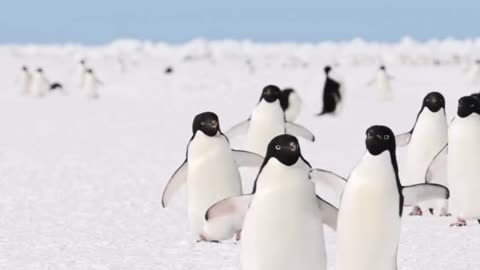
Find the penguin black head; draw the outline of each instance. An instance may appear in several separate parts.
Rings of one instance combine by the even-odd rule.
[[[80,62],[81,65],[85,65],[86,62],[85,59],[81,59]]]
[[[28,68],[26,66],[22,66],[22,70],[24,71],[28,71]]]
[[[276,100],[280,99],[281,91],[277,86],[273,85],[268,85],[263,89],[262,94],[260,100],[264,99],[266,101],[269,103],[275,102]]]
[[[281,106],[284,111],[289,108],[289,99],[290,95],[294,92],[294,89],[290,88],[286,88],[281,91],[280,102]]]
[[[382,64],[379,68],[380,70],[385,71],[386,69],[387,68],[383,65]]]
[[[441,108],[445,109],[445,100],[442,94],[438,92],[431,92],[425,96],[423,100],[423,107],[427,107],[430,111],[434,112],[438,112]]]
[[[194,119],[192,128],[193,130],[193,134],[200,130],[201,131],[206,135],[212,137],[216,135],[220,130],[219,121],[218,117],[215,113],[211,112],[205,112],[197,115]]]
[[[330,72],[331,70],[331,67],[327,65],[326,67],[325,65],[324,71],[327,76]]]
[[[275,158],[283,164],[287,166],[291,166],[295,164],[301,156],[300,146],[298,141],[296,137],[287,134],[283,134],[276,137],[271,140],[267,148],[267,153],[265,159],[265,163],[270,158]]]
[[[39,73],[43,73],[43,69],[41,68],[37,68],[36,72],[37,71]]]
[[[475,98],[476,97],[469,96],[465,96],[459,99],[459,100],[457,113],[460,118],[464,118],[468,116],[473,113],[475,113],[480,114],[480,101]]]
[[[387,150],[394,152],[396,145],[395,141],[395,137],[391,129],[385,126],[375,125],[366,130],[366,146],[369,153],[375,156],[380,154]]]
[[[86,70],[86,72],[92,74],[93,72],[93,70],[89,68],[89,69]]]

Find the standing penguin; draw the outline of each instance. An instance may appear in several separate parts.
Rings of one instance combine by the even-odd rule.
[[[450,202],[452,211],[457,217],[457,223],[452,224],[452,226],[466,226],[469,219],[480,220],[480,199],[478,195],[480,192],[480,183],[479,179],[480,171],[480,101],[471,96],[466,96],[459,99],[457,115],[449,127],[448,140],[448,145],[436,157],[442,156],[442,153],[447,153],[447,177],[452,196]],[[442,164],[440,158],[435,158],[430,166],[428,174],[435,176],[436,170]]]
[[[324,240],[323,223],[335,230],[337,221],[338,210],[327,202],[316,196],[314,184],[309,179],[310,165],[301,154],[300,147],[297,139],[290,135],[281,135],[276,137],[269,143],[266,157],[255,182],[255,187],[252,194],[228,198],[214,205],[208,210],[206,216],[209,223],[219,218],[229,218],[236,221],[237,228],[242,228],[241,257],[241,270],[259,270],[264,269],[287,270],[299,269],[306,270],[326,270],[326,254]]]
[[[404,146],[408,144],[408,150],[405,177],[402,178],[402,185],[408,185],[417,184],[425,181],[425,174],[432,160],[447,143],[448,139],[448,125],[445,110],[445,100],[442,94],[438,92],[431,92],[424,97],[422,105],[413,128],[409,132],[396,136],[396,140],[397,146]],[[438,209],[441,216],[448,216],[448,206],[447,201],[441,200],[426,204],[433,215],[435,209]],[[426,178],[427,181],[447,186],[445,166],[441,166],[436,173],[436,179]],[[417,204],[409,215],[423,215],[422,209]],[[446,166],[446,156],[438,157],[443,159]]]
[[[341,198],[341,205],[338,218],[337,235],[337,257],[336,270],[397,270],[397,253],[401,227],[401,220],[404,205],[411,206],[421,201],[435,199],[447,199],[450,193],[446,187],[436,184],[420,184],[409,186],[402,186],[400,182],[395,151],[396,147],[394,133],[386,126],[371,126],[366,133],[366,145],[367,151],[360,163],[354,168],[349,177],[348,182],[332,174],[328,177],[318,177],[327,173],[320,171],[313,171],[311,177],[316,182],[335,182],[339,186],[344,186]]]
[[[286,88],[281,91],[280,102],[281,106],[285,113],[286,121],[291,122],[295,121],[297,118],[301,110],[302,101],[300,97],[293,88]]]
[[[479,82],[480,80],[480,59],[477,59],[473,65],[468,73],[468,78],[473,82]]]
[[[331,66],[325,66],[324,70],[326,77],[323,92],[323,107],[321,112],[316,115],[320,116],[326,114],[335,114],[339,109],[340,104],[342,99],[342,92],[341,90],[342,86],[341,82],[332,78],[330,74],[331,70]]]
[[[38,97],[42,97],[47,94],[50,88],[50,83],[46,77],[45,76],[42,68],[37,68],[34,74],[33,75],[32,88],[32,93]]]
[[[22,94],[25,95],[29,95],[31,90],[32,84],[32,75],[27,66],[22,66],[23,79],[22,90]]]
[[[253,111],[249,119],[238,124],[227,131],[227,137],[232,138],[241,134],[247,133],[247,150],[264,156],[268,144],[275,136],[287,133],[290,134],[303,137],[308,140],[314,141],[314,135],[302,126],[286,121],[285,112],[284,112],[280,103],[281,91],[277,86],[269,85],[263,89],[262,94],[256,108]]]
[[[260,166],[263,160],[261,156],[244,151],[232,150],[227,139],[221,131],[217,115],[211,112],[206,112],[197,115],[193,121],[193,135],[187,146],[186,159],[180,167],[171,178],[163,192],[162,205],[166,207],[175,193],[186,183],[187,185],[188,213],[191,229],[197,240],[208,241],[214,241],[227,239],[240,232],[233,230],[232,226],[220,220],[214,224],[204,227],[205,213],[210,206],[218,201],[228,197],[242,195],[242,187],[238,166]]]
[[[390,83],[390,80],[394,78],[388,74],[384,65],[383,65],[381,66],[380,66],[375,77],[372,81],[369,82],[369,85],[374,85],[377,91],[377,95],[379,100],[384,101],[392,100],[393,99],[393,95]]]
[[[102,84],[102,82],[97,78],[92,69],[87,69],[85,72],[84,81],[84,85],[87,91],[87,94],[90,99],[95,99],[99,98],[98,90],[98,86]]]
[[[86,72],[88,68],[85,59],[81,59],[78,63],[75,70],[75,74],[74,81],[78,88],[80,89],[84,88],[85,78]]]

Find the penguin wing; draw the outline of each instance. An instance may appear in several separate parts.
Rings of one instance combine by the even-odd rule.
[[[239,136],[247,133],[250,122],[250,118],[246,120],[241,122],[237,124],[228,130],[225,134],[228,138],[231,138]]]
[[[318,196],[317,197],[317,203],[320,210],[322,219],[324,223],[325,224],[333,230],[336,231],[337,227],[337,223],[338,215],[339,210],[335,207],[329,203]]]
[[[236,163],[238,167],[259,167],[262,165],[264,158],[261,156],[255,153],[241,150],[232,150],[233,156]]]
[[[440,173],[445,173],[445,169],[447,164],[448,144],[447,144],[437,153],[432,161],[429,166],[426,173],[425,177],[425,181],[426,183],[430,183],[435,179],[441,177]]]
[[[228,217],[233,225],[236,231],[241,230],[243,225],[243,221],[253,199],[254,194],[247,194],[249,195],[244,195],[227,198],[216,203],[209,208],[206,213],[205,216],[206,221],[209,222],[209,221],[217,218]]]
[[[163,192],[162,199],[162,206],[165,208],[175,193],[186,183],[187,179],[187,160],[185,160],[182,164],[175,172],[170,179],[165,188]]]
[[[332,172],[320,169],[314,169],[310,171],[309,175],[309,179],[317,185],[322,185],[333,190],[334,192],[340,196],[342,194],[345,187],[347,183],[347,179],[344,178]]]
[[[315,136],[308,130],[304,127],[293,123],[291,122],[286,122],[286,133],[295,136],[302,137],[310,141],[314,142],[315,140]]]
[[[442,185],[436,184],[418,184],[414,185],[408,186],[403,187],[402,192],[404,199],[404,206],[414,206],[420,202],[435,199],[448,199],[450,195],[448,188]]]
[[[395,136],[396,146],[398,147],[402,147],[408,145],[411,139],[413,129],[412,131],[398,135]]]

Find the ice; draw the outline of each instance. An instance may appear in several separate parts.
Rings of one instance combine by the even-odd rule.
[[[372,43],[357,39],[351,42],[307,44],[285,43],[261,44],[249,41],[218,41],[196,40],[191,43],[176,45],[129,40],[122,40],[103,46],[86,47],[77,44],[37,45],[0,45],[0,269],[18,270],[41,269],[173,269],[178,270],[239,269],[239,244],[195,244],[189,234],[184,192],[178,195],[167,209],[161,209],[161,194],[170,176],[185,158],[186,145],[191,136],[191,121],[197,113],[209,110],[218,113],[223,131],[247,118],[258,100],[262,87],[271,83],[296,89],[303,99],[304,107],[298,122],[314,132],[318,141],[312,143],[300,140],[305,158],[314,166],[334,171],[346,177],[364,152],[364,132],[372,124],[386,124],[397,133],[409,131],[412,126],[424,95],[433,90],[445,94],[449,119],[454,116],[457,101],[460,96],[480,90],[479,86],[469,82],[461,68],[470,65],[480,56],[480,40],[447,40],[422,43],[407,38],[397,43]],[[448,269],[465,270],[480,269],[480,225],[473,223],[467,228],[449,228],[454,218],[425,217],[421,218],[405,217],[399,253],[399,269]],[[323,67],[331,63],[346,80],[346,102],[343,113],[337,117],[313,117],[321,109],[320,100],[324,79]],[[42,66],[50,80],[63,82],[68,95],[54,93],[41,99],[21,95],[20,67],[25,64],[32,68]],[[73,76],[76,62],[84,56],[104,84],[99,89],[100,99],[88,100],[85,92],[75,88]],[[378,103],[374,91],[365,84],[373,78],[379,64],[384,64],[395,78],[392,82],[394,102]],[[334,269],[335,235],[327,228],[327,247],[330,269]],[[246,177],[245,186],[249,191],[255,173],[242,171]],[[127,68],[123,73],[118,70],[118,56],[123,59]],[[232,140],[234,148],[243,148],[244,138]],[[401,174],[405,149],[399,149],[399,158]],[[167,75],[162,72],[170,64],[175,72]]]

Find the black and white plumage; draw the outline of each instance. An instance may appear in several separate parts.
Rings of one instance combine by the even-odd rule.
[[[324,86],[323,91],[323,96],[322,100],[323,102],[323,107],[321,112],[317,114],[319,116],[327,114],[334,114],[338,111],[340,103],[342,100],[342,92],[341,90],[342,86],[341,82],[332,78],[330,74],[331,70],[331,66],[325,66],[324,70],[326,77]]]

